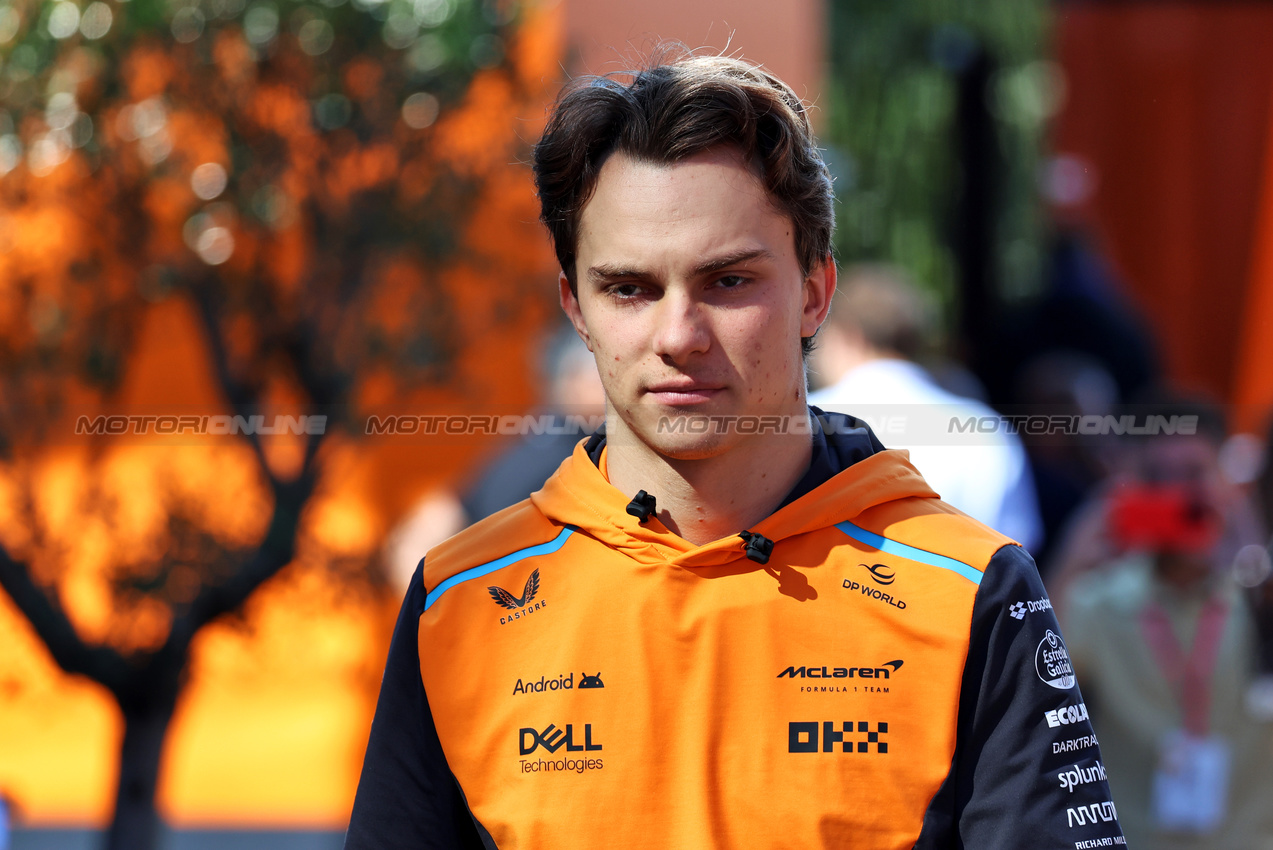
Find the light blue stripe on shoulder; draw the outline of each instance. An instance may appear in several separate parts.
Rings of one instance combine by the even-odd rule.
[[[950,570],[979,585],[982,577],[982,572],[963,562],[898,542],[861,528],[849,522],[836,523],[836,528],[855,540],[885,553],[905,558],[940,568]]]
[[[447,590],[461,583],[487,575],[526,558],[548,554],[558,551],[575,531],[574,527],[565,527],[553,540],[516,551],[488,563],[470,568],[454,575],[441,582],[437,587],[427,593],[424,609],[427,611]]]

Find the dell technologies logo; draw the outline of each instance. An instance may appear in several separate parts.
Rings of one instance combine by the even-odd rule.
[[[589,751],[599,751],[603,749],[601,744],[592,742],[592,724],[584,724],[584,736],[582,744],[575,744],[574,739],[573,724],[567,724],[564,731],[551,724],[541,732],[532,727],[524,727],[519,730],[519,752],[524,756],[532,754],[541,747],[551,753],[555,753],[564,745],[568,752]]]

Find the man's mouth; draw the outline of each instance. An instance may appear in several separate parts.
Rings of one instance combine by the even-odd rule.
[[[666,381],[651,385],[645,389],[645,394],[657,403],[670,406],[680,406],[700,404],[712,400],[724,389],[719,385],[690,380],[683,381]]]

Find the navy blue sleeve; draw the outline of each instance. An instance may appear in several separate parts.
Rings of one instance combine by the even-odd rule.
[[[959,708],[956,748],[950,772],[927,810],[917,850],[973,847],[979,850],[1013,850],[1024,847],[1052,850],[1125,845],[1095,736],[1057,622],[1033,561],[1020,546],[1011,545],[996,552],[985,571],[973,608],[969,654],[965,664]]]
[[[424,847],[451,850],[493,850],[494,844],[472,817],[459,785],[447,765],[429,707],[420,672],[418,644],[418,620],[424,609],[425,591],[422,581],[423,560],[412,577],[393,635],[345,843],[345,850],[419,850]]]

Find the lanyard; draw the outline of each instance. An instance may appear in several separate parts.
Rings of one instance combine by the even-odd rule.
[[[1150,603],[1141,614],[1141,624],[1144,636],[1151,649],[1168,684],[1179,693],[1185,731],[1201,737],[1207,734],[1210,720],[1211,684],[1228,610],[1224,600],[1213,597],[1203,607],[1192,644],[1187,655],[1178,641],[1166,612],[1159,603]]]

